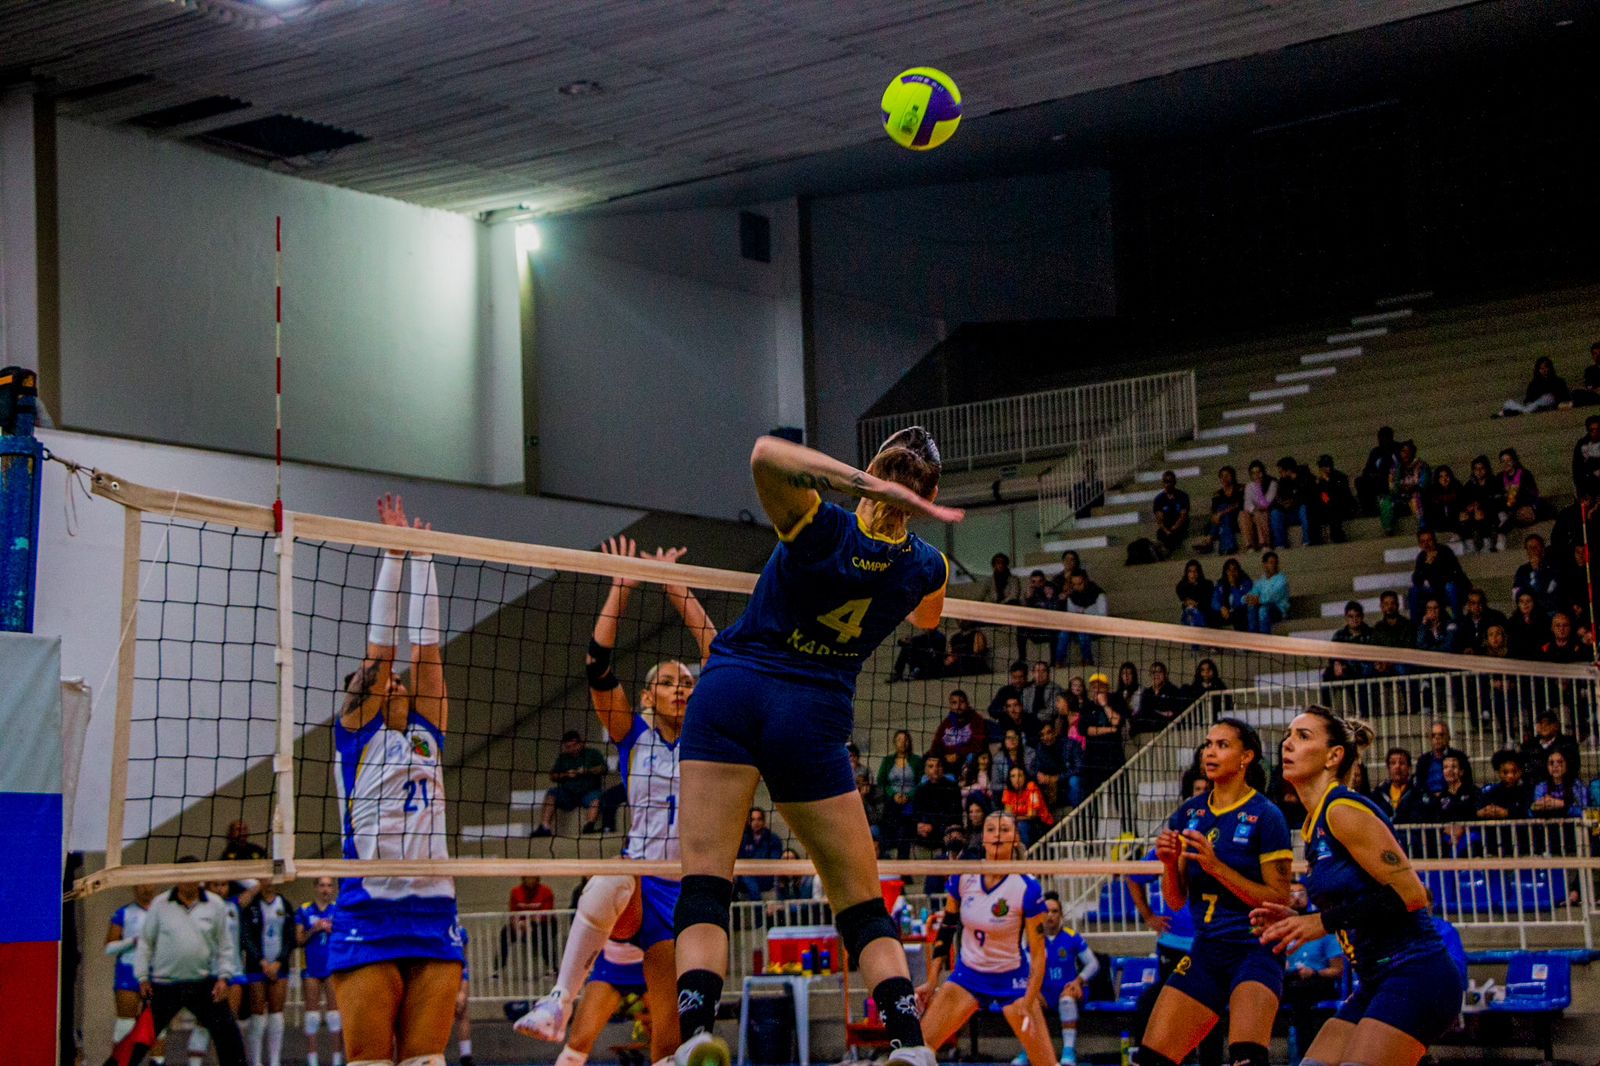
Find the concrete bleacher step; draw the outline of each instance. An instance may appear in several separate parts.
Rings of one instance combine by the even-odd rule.
[[[514,790],[510,793],[509,802],[512,807],[531,808],[541,806],[547,793],[547,789],[520,789]]]
[[[1344,344],[1349,342],[1369,339],[1389,335],[1390,329],[1386,325],[1328,335],[1325,341],[1331,345]]]
[[[1342,618],[1347,600],[1325,601],[1321,606],[1320,615],[1325,618]],[[1377,614],[1380,610],[1380,598],[1376,596],[1356,598],[1368,615]]]
[[[1303,687],[1318,684],[1322,678],[1319,670],[1312,669],[1260,673],[1255,676],[1254,683],[1256,687]]]
[[[1311,385],[1301,383],[1297,384],[1254,390],[1248,394],[1248,399],[1254,401],[1275,400],[1304,395],[1311,391]]]
[[[1047,541],[1041,545],[1043,551],[1059,553],[1069,550],[1082,551],[1110,547],[1110,539],[1105,535],[1083,537],[1068,537]]]
[[[1394,310],[1353,316],[1350,320],[1351,326],[1357,327],[1367,326],[1404,319],[1412,316],[1415,311],[1411,308],[1407,307]]]
[[[1240,719],[1260,731],[1270,730],[1274,732],[1286,726],[1300,712],[1300,708],[1284,706],[1280,707],[1240,709],[1230,712],[1230,716]]]
[[[1146,490],[1142,491],[1120,492],[1108,492],[1104,499],[1105,506],[1116,506],[1146,504],[1152,501],[1153,497],[1151,491]]]
[[[1337,366],[1319,366],[1312,368],[1275,374],[1274,380],[1281,384],[1285,384],[1334,376],[1337,372]]]
[[[1414,562],[1418,550],[1415,546],[1406,545],[1398,547],[1386,549],[1384,553],[1384,562],[1394,564],[1410,562]]]
[[[1178,449],[1170,450],[1165,453],[1165,459],[1169,462],[1177,462],[1223,456],[1229,454],[1230,445],[1224,444],[1210,444]]]
[[[1256,431],[1257,425],[1253,422],[1233,422],[1202,430],[1196,434],[1196,440],[1214,440],[1237,436],[1244,436],[1252,434]]]
[[[1390,589],[1401,590],[1409,587],[1411,576],[1410,571],[1399,572],[1379,573],[1358,575],[1352,578],[1352,592],[1370,592]]]
[[[1225,419],[1247,418],[1259,415],[1282,413],[1285,409],[1285,404],[1281,401],[1264,403],[1246,407],[1223,410],[1221,417]]]
[[[1142,516],[1140,512],[1129,511],[1101,514],[1079,519],[1075,523],[1074,528],[1078,530],[1118,527],[1138,524]]]
[[[1374,306],[1381,307],[1392,307],[1398,304],[1414,303],[1432,299],[1435,294],[1431,289],[1417,292],[1401,294],[1381,298],[1374,300]]]
[[[1158,484],[1166,470],[1162,469],[1142,471],[1136,474],[1136,482],[1142,484]],[[1172,468],[1173,472],[1178,479],[1201,476],[1201,469],[1198,465]]]
[[[1364,348],[1358,345],[1333,349],[1328,351],[1304,354],[1299,360],[1302,364],[1311,365],[1326,363],[1359,357],[1364,353]]]

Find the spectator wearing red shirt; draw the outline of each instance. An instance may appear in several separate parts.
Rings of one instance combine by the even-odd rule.
[[[937,728],[927,756],[940,758],[950,776],[954,777],[967,759],[979,751],[988,749],[986,723],[976,713],[965,691],[958,689],[951,692],[949,698],[950,712]]]
[[[545,924],[543,920],[527,916],[533,912],[547,912],[554,909],[554,898],[552,890],[544,884],[539,876],[523,876],[509,894],[507,908],[512,914],[511,920],[502,928],[500,936],[500,964],[503,969],[512,943],[537,940],[541,956],[548,960],[553,954],[547,937],[537,933]]]
[[[1002,803],[1005,809],[1015,817],[1023,845],[1030,846],[1053,824],[1054,819],[1044,795],[1036,783],[1029,780],[1026,772],[1021,766],[1015,766],[1010,770],[1008,785],[1002,795]]]

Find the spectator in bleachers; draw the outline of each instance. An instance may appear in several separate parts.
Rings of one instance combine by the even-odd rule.
[[[1021,697],[1017,695],[1008,697],[1004,707],[998,716],[990,719],[987,733],[988,737],[1002,736],[1009,731],[1015,731],[1028,743],[1036,743],[1040,726],[1038,719],[1025,712]]]
[[[965,802],[970,803],[977,799],[984,807],[986,812],[991,809],[997,792],[1003,789],[1006,778],[995,773],[993,756],[986,746],[965,762],[961,768],[959,779]]]
[[[1370,796],[1392,822],[1399,824],[1419,821],[1424,792],[1413,779],[1411,754],[1406,748],[1396,746],[1389,749],[1386,756],[1387,782],[1374,790]]]
[[[1581,816],[1588,799],[1587,789],[1560,751],[1552,751],[1547,757],[1545,779],[1535,785],[1530,812],[1535,817],[1575,818]]]
[[[881,828],[883,824],[887,802],[884,795],[876,785],[872,773],[864,767],[857,770],[855,776],[858,793],[862,800],[874,841],[881,841],[882,837]]]
[[[1239,526],[1244,504],[1244,490],[1238,483],[1235,469],[1230,465],[1225,465],[1218,470],[1218,487],[1212,496],[1206,531],[1201,540],[1196,543],[1195,550],[1208,553],[1214,547],[1224,555],[1234,554],[1238,549]]]
[[[1023,846],[1029,847],[1054,825],[1054,817],[1039,785],[1029,779],[1021,767],[1013,767],[1002,800],[1003,808],[1014,816]]]
[[[1130,730],[1135,747],[1141,746],[1141,738],[1150,736],[1163,730],[1188,706],[1189,700],[1183,688],[1169,678],[1167,666],[1162,661],[1154,661],[1150,668],[1150,684],[1141,690],[1139,706],[1130,723]]]
[[[999,721],[1008,700],[1014,697],[1020,699],[1027,682],[1028,666],[1025,660],[1016,660],[1009,665],[1007,682],[996,690],[987,708],[988,717],[992,720]]]
[[[1057,594],[1054,587],[1047,582],[1042,571],[1034,570],[1029,576],[1024,592],[1022,606],[1042,610],[1057,611],[1062,609],[1063,601]],[[1020,627],[1017,631],[1020,658],[1026,659],[1031,653],[1033,643],[1042,643],[1053,650],[1060,631],[1053,629],[1026,627]]]
[[[1534,473],[1523,466],[1515,448],[1505,448],[1499,455],[1500,468],[1498,504],[1499,505],[1496,546],[1499,551],[1504,549],[1506,536],[1511,529],[1532,525],[1546,515]]]
[[[1069,614],[1105,617],[1109,614],[1108,600],[1104,591],[1083,572],[1079,570],[1070,580],[1064,608]],[[1056,662],[1061,666],[1068,662],[1071,645],[1075,642],[1078,646],[1082,666],[1094,665],[1094,639],[1091,634],[1062,631],[1057,635],[1055,647]]]
[[[1458,530],[1462,539],[1464,551],[1498,551],[1500,542],[1497,538],[1500,486],[1492,475],[1488,456],[1480,454],[1472,460],[1469,477],[1462,482]]]
[[[1248,630],[1253,633],[1270,634],[1274,625],[1287,616],[1290,608],[1290,591],[1287,575],[1281,573],[1277,551],[1267,551],[1262,556],[1263,575],[1244,598]]]
[[[924,762],[924,776],[919,782],[912,801],[915,842],[929,848],[936,848],[944,838],[946,829],[958,828],[962,815],[962,800],[959,785],[945,774],[943,759],[930,754]]]
[[[1458,626],[1451,620],[1448,612],[1437,596],[1429,595],[1424,602],[1420,624],[1417,628],[1416,645],[1419,650],[1451,654],[1459,651]]]
[[[1062,695],[1058,700],[1058,707],[1069,721],[1087,708],[1089,701],[1088,689],[1084,678],[1080,675],[1074,675],[1069,679],[1068,684]]]
[[[1594,661],[1593,648],[1577,635],[1572,617],[1564,612],[1558,611],[1552,617],[1550,623],[1550,639],[1540,647],[1540,661],[1556,664],[1586,663]]]
[[[1310,488],[1311,520],[1317,531],[1316,541],[1321,542],[1325,534],[1328,543],[1344,543],[1346,539],[1342,523],[1355,512],[1355,504],[1348,475],[1336,469],[1332,455],[1324,454],[1318,457],[1313,483]]]
[[[1216,584],[1205,576],[1199,559],[1190,559],[1185,565],[1183,576],[1176,586],[1176,593],[1180,606],[1180,622],[1185,625],[1197,627],[1210,626],[1212,601]]]
[[[1119,701],[1124,714],[1130,717],[1139,710],[1139,704],[1143,691],[1137,666],[1132,661],[1124,661],[1119,668],[1117,683],[1113,692],[1114,698]]]
[[[1089,678],[1090,705],[1080,718],[1080,730],[1085,737],[1082,783],[1083,796],[1090,795],[1124,764],[1123,738],[1126,720],[1130,712],[1119,696],[1112,694],[1107,676],[1098,672]]]
[[[1249,626],[1249,615],[1246,597],[1251,594],[1254,584],[1245,572],[1237,558],[1230,558],[1224,563],[1221,575],[1215,586],[1212,602],[1212,612],[1213,624],[1220,628],[1231,628],[1244,632]]]
[[[1390,473],[1398,462],[1398,450],[1394,429],[1384,425],[1377,431],[1377,444],[1371,449],[1355,484],[1361,514],[1368,515],[1378,514],[1378,499],[1389,493]]]
[[[956,777],[965,762],[980,751],[988,751],[986,724],[977,714],[965,690],[955,689],[948,696],[949,712],[937,727],[927,755],[941,759],[949,776]]]
[[[1331,642],[1363,645],[1370,645],[1374,642],[1371,626],[1366,623],[1364,608],[1359,601],[1351,600],[1345,605],[1344,614],[1345,624],[1332,635]],[[1367,662],[1363,660],[1344,660],[1334,659],[1329,661],[1322,675],[1324,681],[1342,681],[1359,679],[1367,675]]]
[[[913,801],[921,774],[922,759],[914,750],[914,740],[908,730],[897,730],[893,739],[893,750],[880,761],[877,777],[878,790],[884,801],[884,811],[880,826],[880,842],[886,855],[892,849],[901,859],[907,856],[909,843],[915,834],[912,819],[914,808]]]
[[[1011,560],[1006,553],[996,553],[991,560],[991,580],[983,584],[980,591],[980,601],[989,603],[1019,605],[1022,601],[1023,591],[1021,579],[1011,570]]]
[[[1439,465],[1433,472],[1433,476],[1423,494],[1423,511],[1419,529],[1427,529],[1439,534],[1459,533],[1464,497],[1462,485],[1449,465]],[[1471,551],[1470,546],[1464,545],[1464,551]]]
[[[1058,698],[1063,690],[1051,679],[1051,665],[1048,661],[1040,660],[1033,663],[1030,683],[1022,690],[1021,698],[1025,714],[1042,726],[1045,721],[1053,719],[1057,713]]]
[[[1576,497],[1592,497],[1600,494],[1600,415],[1590,415],[1585,420],[1585,432],[1574,445],[1571,462],[1572,479]]]
[[[1290,528],[1295,525],[1300,526],[1302,547],[1316,544],[1315,527],[1311,520],[1312,477],[1308,468],[1298,462],[1291,456],[1282,456],[1277,463],[1277,490],[1269,516],[1269,525],[1275,546],[1285,549],[1291,547]]]
[[[990,808],[989,803],[970,798],[965,801],[964,816],[962,828],[967,847],[976,844],[982,844],[982,827]]]
[[[993,773],[995,781],[1002,783],[1008,780],[1011,768],[1018,765],[1025,770],[1031,778],[1037,773],[1036,748],[1028,743],[1024,736],[1016,729],[1008,729],[1002,736],[1002,740],[993,760]]]
[[[1464,755],[1449,754],[1440,761],[1443,767],[1443,787],[1436,791],[1430,791],[1424,802],[1422,820],[1439,823],[1462,823],[1476,819],[1482,796],[1470,782],[1470,765]],[[1452,837],[1459,842],[1460,834],[1455,833]]]
[[[1392,590],[1385,590],[1380,596],[1380,618],[1372,624],[1372,644],[1379,647],[1413,649],[1416,645],[1415,627],[1410,620],[1400,613],[1400,602],[1398,594]],[[1369,673],[1381,677],[1404,674],[1406,670],[1402,665],[1389,663],[1371,663]]]
[[[1423,495],[1430,481],[1430,467],[1419,457],[1414,440],[1407,440],[1399,444],[1397,461],[1390,471],[1388,491],[1378,500],[1380,523],[1385,535],[1394,535],[1398,522],[1403,517],[1423,518]]]
[[[1592,620],[1590,616],[1590,583],[1592,576],[1588,563],[1588,550],[1581,543],[1570,548],[1560,567],[1557,585],[1557,608],[1571,617],[1581,636],[1592,641],[1593,634]]]
[[[1486,592],[1480,588],[1474,587],[1468,592],[1463,610],[1457,622],[1459,646],[1463,651],[1475,653],[1482,651],[1487,642],[1487,632],[1490,626],[1504,627],[1507,621],[1504,614],[1489,606]]]
[[[1578,406],[1592,405],[1600,402],[1600,340],[1590,345],[1591,365],[1584,368],[1581,386],[1572,390],[1574,404]]]
[[[1521,591],[1516,598],[1515,609],[1506,626],[1511,657],[1528,660],[1539,660],[1543,645],[1548,642],[1550,636],[1549,617],[1537,604],[1533,592]]]
[[[1052,807],[1066,806],[1075,807],[1081,800],[1081,788],[1084,771],[1084,743],[1069,735],[1062,719],[1058,718],[1043,731],[1037,751],[1036,770],[1030,777],[1035,778]]]
[[[1497,781],[1485,787],[1476,814],[1479,819],[1515,820],[1527,818],[1532,800],[1532,786],[1523,779],[1523,764],[1517,752],[1504,748],[1492,756],[1492,765],[1498,777]]]
[[[1297,1066],[1300,1054],[1309,1047],[1315,1035],[1334,1012],[1334,1008],[1323,1006],[1341,999],[1339,984],[1344,972],[1345,958],[1337,936],[1329,934],[1300,945],[1289,954],[1286,964],[1282,1003],[1289,1010],[1294,1037],[1290,1061]],[[1290,885],[1290,907],[1303,914],[1309,909],[1306,887],[1298,881]]]
[[[1057,591],[1058,599],[1064,598],[1066,593],[1069,589],[1070,580],[1073,574],[1085,571],[1078,552],[1071,549],[1065,549],[1060,556],[1061,570],[1050,579]]]
[[[1155,522],[1155,538],[1169,554],[1176,552],[1187,538],[1190,524],[1190,499],[1187,493],[1177,487],[1177,479],[1174,471],[1166,470],[1161,477],[1162,489],[1155,497],[1152,505]]]
[[[1554,560],[1547,557],[1545,539],[1536,532],[1525,537],[1524,548],[1527,560],[1516,569],[1512,582],[1511,597],[1514,603],[1523,592],[1531,593],[1540,611],[1548,615],[1559,607],[1559,597],[1560,572]]]
[[[778,835],[769,828],[766,811],[759,807],[752,807],[748,813],[747,826],[743,833],[738,853],[739,859],[778,859],[782,857],[784,846]],[[748,900],[762,899],[775,888],[775,878],[742,876],[736,879],[736,898]]]
[[[1409,608],[1414,619],[1421,613],[1421,606],[1427,597],[1436,596],[1449,606],[1453,615],[1459,613],[1470,582],[1454,552],[1447,546],[1438,544],[1437,535],[1432,529],[1422,529],[1417,534],[1418,551],[1414,564],[1409,595]]]
[[[1246,552],[1266,549],[1273,546],[1271,531],[1271,511],[1276,498],[1277,482],[1267,474],[1265,466],[1260,460],[1252,460],[1248,467],[1248,481],[1245,487],[1244,509],[1240,524]]]
[[[1429,736],[1431,749],[1416,760],[1413,775],[1417,783],[1426,793],[1437,794],[1444,789],[1446,781],[1443,765],[1446,758],[1459,758],[1465,770],[1465,783],[1468,788],[1473,787],[1470,764],[1465,753],[1450,745],[1451,737],[1448,725],[1443,720],[1436,720],[1430,725]]]
[[[908,680],[934,679],[940,676],[944,659],[946,655],[947,641],[941,629],[937,625],[928,629],[915,629],[912,634],[898,639],[897,643],[899,647],[891,674],[887,680],[892,683]]]
[[[1571,405],[1572,398],[1567,383],[1557,374],[1552,360],[1548,356],[1537,358],[1532,377],[1526,389],[1522,400],[1508,399],[1494,417],[1506,417],[1523,414],[1531,414]]]
[[[1543,710],[1535,718],[1534,735],[1524,742],[1519,753],[1522,762],[1524,778],[1531,784],[1536,786],[1548,777],[1549,755],[1560,753],[1563,757],[1566,765],[1573,777],[1581,776],[1581,760],[1578,742],[1570,735],[1562,732],[1559,717],[1554,711]]]
[[[1350,788],[1362,795],[1369,795],[1371,791],[1371,782],[1364,762],[1358,760],[1352,768],[1350,778]]]
[[[1197,663],[1192,680],[1185,695],[1186,702],[1192,703],[1211,693],[1225,693],[1229,691],[1229,685],[1221,677],[1214,661],[1209,658],[1203,658]],[[1216,707],[1217,712],[1227,713],[1233,709],[1233,700],[1229,697],[1217,702]]]
[[[1491,723],[1502,735],[1511,733],[1515,689],[1512,681],[1502,674],[1478,674],[1477,683],[1478,713],[1482,722],[1487,725]],[[1492,624],[1487,627],[1484,646],[1475,653],[1486,658],[1502,659],[1511,657],[1506,625]]]
[[[991,671],[987,638],[977,621],[963,619],[958,621],[956,631],[950,638],[940,673],[946,677],[987,674]]]
[[[568,730],[562,736],[559,751],[550,771],[552,786],[545,794],[540,824],[531,835],[535,837],[554,836],[557,812],[583,810],[582,832],[587,833],[600,833],[600,803],[603,780],[608,768],[604,754],[597,748],[585,745],[582,734],[575,730]]]

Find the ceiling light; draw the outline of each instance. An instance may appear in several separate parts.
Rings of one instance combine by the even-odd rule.
[[[542,242],[541,235],[537,226],[531,222],[517,225],[515,231],[516,248],[519,256],[526,256],[540,249]]]
[[[1568,18],[1566,19],[1558,20],[1553,24],[1557,27],[1563,28],[1572,26],[1575,20]]]
[[[604,91],[602,86],[596,81],[585,79],[573,81],[559,87],[558,92],[567,96],[578,96],[598,94]]]

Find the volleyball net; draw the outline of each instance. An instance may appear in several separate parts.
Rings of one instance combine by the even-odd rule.
[[[141,882],[204,878],[352,876],[563,877],[608,871],[675,872],[618,858],[633,816],[618,774],[618,752],[592,707],[584,661],[597,619],[615,583],[633,586],[616,626],[613,672],[639,707],[652,669],[670,661],[698,671],[702,645],[673,589],[687,589],[719,630],[738,617],[757,578],[749,573],[287,512],[278,531],[272,509],[142,486],[96,471],[93,493],[125,509],[122,618],[106,868],[78,883],[79,894]],[[1150,870],[1143,847],[1180,800],[1206,728],[1220,716],[1237,717],[1260,730],[1270,771],[1284,724],[1305,704],[1320,703],[1374,722],[1380,739],[1365,761],[1377,783],[1389,745],[1426,752],[1434,720],[1445,722],[1479,784],[1490,778],[1493,752],[1518,745],[1543,711],[1556,713],[1563,732],[1588,737],[1596,726],[1594,669],[1078,615],[969,601],[955,587],[937,633],[904,627],[867,662],[857,691],[855,740],[862,795],[881,845],[884,872],[914,882],[968,869],[981,814],[1002,805],[1025,812],[1026,856],[989,868],[1033,871],[1087,908],[1112,876]],[[437,590],[437,632],[449,708],[443,743],[444,811],[424,859],[406,859],[381,823],[370,858],[345,858],[343,843],[348,807],[332,727],[366,654],[386,555],[432,563],[409,571],[400,597]],[[776,877],[780,896],[813,870],[761,790],[756,799],[795,858],[740,860],[740,876]],[[1480,853],[1431,854],[1429,862],[1516,865],[1527,855]],[[394,674],[414,692],[416,681],[403,607]],[[1590,864],[1586,840],[1563,861]],[[439,801],[419,790],[407,805]]]

